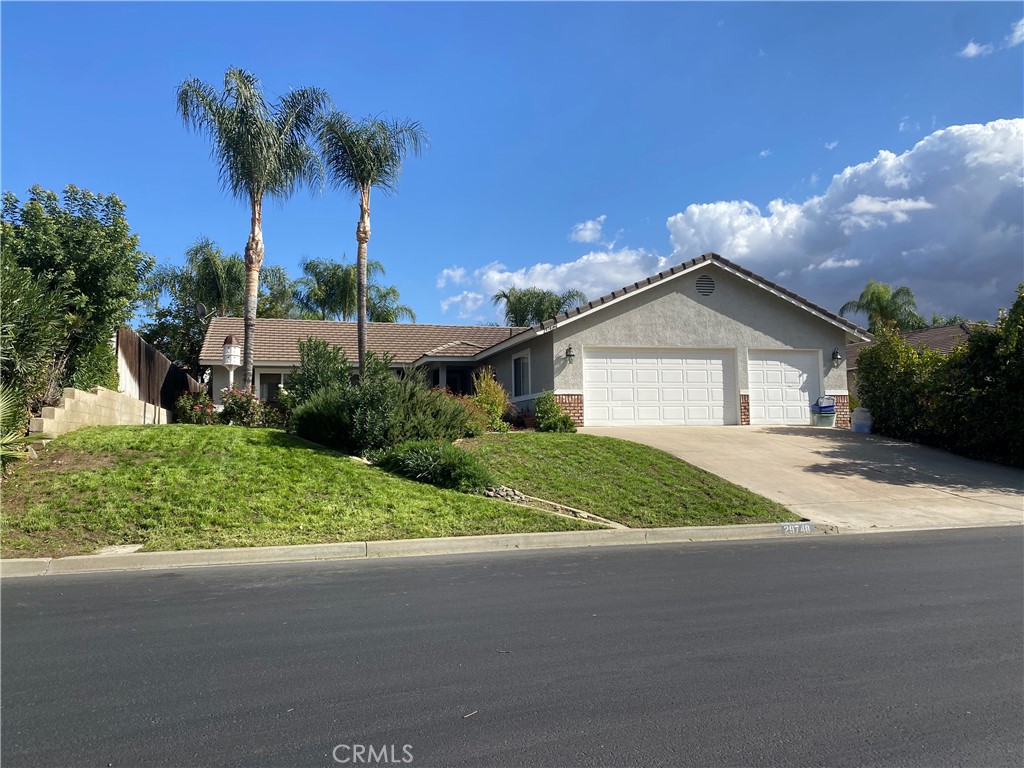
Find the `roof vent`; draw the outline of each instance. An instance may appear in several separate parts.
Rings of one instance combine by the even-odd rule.
[[[696,289],[698,294],[702,296],[709,296],[715,291],[715,283],[712,277],[707,274],[701,274],[696,281]]]

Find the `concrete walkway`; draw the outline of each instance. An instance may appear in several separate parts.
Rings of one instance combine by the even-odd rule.
[[[583,428],[582,433],[615,437],[648,444],[779,502],[816,523],[858,529],[952,527],[1024,523],[1024,470],[964,458],[941,450],[843,430],[802,427],[665,427],[599,428]]]

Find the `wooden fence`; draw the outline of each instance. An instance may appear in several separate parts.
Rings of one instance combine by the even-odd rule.
[[[204,386],[188,375],[184,369],[172,362],[129,328],[123,327],[118,330],[116,340],[120,388],[126,394],[144,402],[170,410],[174,408],[174,402],[182,392],[200,392]]]

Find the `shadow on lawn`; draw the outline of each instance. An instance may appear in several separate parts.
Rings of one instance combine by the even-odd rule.
[[[877,435],[872,435],[837,429],[818,429],[782,426],[763,428],[769,434],[790,437],[818,437],[813,451],[832,461],[807,465],[803,471],[840,477],[861,477],[872,481],[904,486],[931,486],[952,491],[981,492],[1020,494],[1024,491],[1024,470],[1006,465],[967,458],[945,450]]]

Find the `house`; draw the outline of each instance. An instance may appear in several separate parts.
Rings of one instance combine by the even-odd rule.
[[[712,252],[652,276],[529,328],[370,323],[367,334],[369,351],[392,354],[396,365],[424,366],[434,381],[465,392],[471,371],[489,365],[521,411],[529,411],[538,394],[551,390],[579,425],[598,426],[773,424],[809,424],[811,404],[822,394],[836,397],[837,426],[848,426],[849,416],[844,350],[849,342],[871,340],[870,335],[858,326]],[[355,323],[260,319],[257,323],[254,353],[255,384],[261,396],[269,399],[298,359],[297,341],[313,336],[324,338],[355,360]],[[211,323],[201,356],[201,364],[212,366],[215,395],[228,381],[222,363],[222,342],[227,335],[243,338],[241,318],[215,318]]]
[[[948,326],[901,332],[902,338],[913,347],[932,349],[940,352],[944,355],[948,354],[954,349],[965,344],[972,330],[972,326],[965,323]],[[860,341],[849,343],[846,348],[847,389],[852,395],[857,396],[857,379],[858,359],[860,352],[873,345],[874,341]]]

